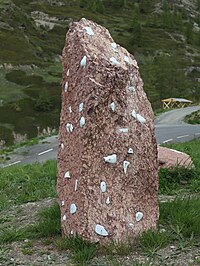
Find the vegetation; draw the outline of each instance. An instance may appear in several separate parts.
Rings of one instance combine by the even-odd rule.
[[[195,192],[199,191],[200,179],[200,172],[198,171],[194,168],[181,166],[177,165],[174,169],[161,168],[159,172],[159,192],[162,194],[167,194],[172,195],[179,192],[179,194],[181,190],[190,190],[194,192],[195,190]]]
[[[190,155],[193,161],[195,168],[195,170],[199,177],[200,169],[200,159],[199,161],[200,155],[200,140],[198,139],[188,142],[182,143],[171,144],[167,145],[167,147],[178,150],[182,152],[184,152]]]
[[[52,160],[47,162],[42,165],[38,163],[36,163],[19,167],[13,167],[12,169],[6,168],[1,170],[0,175],[0,210],[4,209],[17,204],[21,204],[26,202],[30,202],[42,199],[49,197],[55,197],[56,195],[55,189],[56,183],[56,176],[57,170],[56,161]]]
[[[194,166],[191,165],[187,167],[183,167],[179,165],[178,165],[173,169],[160,169],[159,174],[159,192],[160,194],[177,195],[184,192],[189,191],[193,193],[199,192],[200,184],[200,164],[199,160],[200,156],[200,140],[198,139],[190,142],[184,143],[179,143],[166,145],[167,147],[181,151],[186,153],[190,155],[193,161],[194,165]]]
[[[108,28],[115,41],[133,53],[139,63],[145,90],[152,104],[154,109],[160,108],[160,98],[171,97],[184,97],[198,102],[200,89],[198,79],[199,75],[198,62],[199,64],[200,36],[198,29],[200,22],[198,14],[199,2],[194,0],[186,7],[187,3],[180,5],[178,1],[121,0],[108,1],[104,0],[62,0],[62,6],[55,1],[3,0],[0,5],[0,30],[0,110],[1,114],[0,123],[0,140],[5,140],[7,146],[14,142],[12,131],[22,135],[27,133],[27,138],[36,137],[38,128],[58,128],[61,100],[61,75],[62,69],[59,56],[64,45],[66,32],[69,26],[69,21],[74,21],[84,17],[91,19]],[[46,21],[46,27],[37,21]],[[47,23],[53,23],[51,28]]]
[[[152,265],[163,265],[159,255],[163,248],[173,245],[177,254],[195,248],[199,248],[200,227],[200,214],[199,212],[200,200],[196,192],[199,192],[200,176],[199,150],[200,140],[195,140],[191,142],[174,144],[169,146],[191,154],[195,168],[186,168],[178,167],[173,170],[160,170],[160,192],[167,197],[167,194],[176,195],[180,195],[170,200],[160,201],[159,205],[160,211],[160,216],[157,230],[150,230],[142,234],[139,238],[134,240],[129,237],[126,242],[113,242],[108,245],[102,246],[85,241],[78,235],[61,238],[60,210],[57,203],[48,203],[48,207],[41,209],[31,224],[18,225],[17,215],[21,216],[20,204],[32,201],[37,201],[49,197],[56,197],[55,185],[56,179],[56,161],[48,161],[42,165],[37,163],[32,165],[20,166],[14,166],[9,169],[2,169],[0,176],[0,236],[0,246],[2,249],[2,254],[6,254],[5,246],[14,241],[22,242],[21,252],[25,255],[30,256],[35,253],[34,246],[37,241],[41,240],[46,243],[51,243],[56,251],[70,252],[70,258],[74,265],[122,265],[133,266],[138,265],[143,266]],[[146,262],[137,261],[132,254],[136,251],[147,258]],[[130,257],[129,261],[125,263],[124,258]],[[9,213],[15,209],[15,215]],[[197,263],[199,259],[197,255],[196,259]],[[191,196],[187,196],[188,192]]]
[[[185,117],[185,122],[186,122],[190,124],[200,124],[200,110],[197,111],[190,114]]]

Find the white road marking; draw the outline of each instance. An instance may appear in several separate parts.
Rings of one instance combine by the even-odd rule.
[[[172,141],[174,139],[170,139],[163,141],[163,143],[166,143]]]
[[[46,150],[42,152],[38,153],[39,156],[49,152],[53,150],[53,148]]]
[[[178,136],[177,139],[188,137],[190,136],[188,135],[181,135],[183,136]]]
[[[22,161],[18,161],[11,163],[2,167],[3,168],[4,168],[17,164],[21,162]]]

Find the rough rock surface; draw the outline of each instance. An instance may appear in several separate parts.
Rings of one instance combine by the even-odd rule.
[[[130,234],[136,236],[142,231],[155,227],[159,214],[157,200],[158,182],[157,167],[157,148],[154,131],[153,114],[150,104],[143,90],[143,83],[140,77],[137,63],[133,56],[113,41],[107,29],[85,19],[81,19],[80,21],[71,25],[66,37],[66,42],[63,52],[62,110],[60,120],[57,189],[61,211],[62,229],[64,234],[75,234],[76,232],[84,238],[103,243],[112,240],[122,240]]]
[[[190,167],[194,165],[193,164],[192,160],[188,154],[175,150],[164,147],[158,146],[158,155],[159,167],[162,168],[172,168],[178,166]]]

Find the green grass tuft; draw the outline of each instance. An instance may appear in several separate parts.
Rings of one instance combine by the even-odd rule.
[[[77,234],[74,238],[74,236],[65,236],[64,238],[57,240],[56,245],[58,249],[63,250],[71,250],[73,254],[72,257],[73,260],[76,265],[87,266],[89,261],[94,257],[97,251],[97,247],[95,244],[88,241],[84,240],[80,237]]]
[[[36,163],[28,165],[22,166],[17,166],[7,169],[9,168],[2,169],[0,173],[0,200],[1,204],[0,206],[0,210],[2,210],[16,204],[21,204],[23,203],[37,201],[49,197],[56,197],[56,183],[57,165],[55,160],[51,160],[42,164]]]
[[[9,228],[5,227],[6,228],[0,228],[0,244],[2,244],[9,243],[15,241],[27,239],[25,238],[28,236],[26,230],[22,229],[13,228]]]
[[[113,241],[110,243],[102,247],[103,253],[111,255],[115,255],[116,254],[120,256],[125,256],[130,254],[134,249],[134,248],[136,245],[135,241],[131,238],[127,238],[127,240],[125,241]]]
[[[190,114],[185,117],[184,121],[190,124],[200,124],[200,110],[197,111]]]
[[[52,206],[47,208],[45,208],[39,212],[38,217],[39,215],[39,220],[34,225],[27,228],[27,232],[29,232],[32,236],[34,238],[50,237],[54,236],[61,235],[61,228],[60,215],[61,217],[59,205],[57,203]]]
[[[200,198],[186,198],[182,199],[178,198],[177,199],[171,202],[161,203],[160,206],[160,223],[168,228],[171,232],[175,233],[175,235],[180,235],[180,234],[184,237],[190,238],[192,235],[195,236],[199,237],[200,235],[200,214],[199,210],[200,206]]]
[[[177,165],[176,167],[170,169],[166,168],[161,168],[159,171],[159,193],[164,194],[174,194],[179,190],[182,188],[185,189],[191,189],[192,191],[193,186],[193,182],[197,180],[198,178],[198,174],[196,169],[194,168],[181,166]]]
[[[160,233],[162,232],[151,230],[149,230],[145,232],[140,236],[139,241],[140,245],[145,252],[149,255],[151,256],[155,255],[157,251],[165,246],[169,243],[170,237],[168,233],[164,232]]]

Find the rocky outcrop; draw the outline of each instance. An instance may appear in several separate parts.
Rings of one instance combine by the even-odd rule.
[[[156,227],[158,215],[157,193],[158,189],[157,160],[157,148],[154,131],[153,114],[150,104],[143,89],[143,85],[135,58],[124,49],[114,42],[107,29],[85,19],[82,19],[78,22],[72,24],[67,34],[65,46],[63,50],[63,62],[62,107],[60,122],[57,189],[61,211],[62,227],[63,234],[73,234],[77,233],[84,238],[94,241],[106,242],[112,240],[123,240],[129,235],[136,236],[145,230]]]
[[[158,146],[158,155],[159,167],[162,168],[173,168],[178,166],[187,167],[185,168],[192,167],[193,167],[193,163],[192,160],[188,154],[175,150],[164,147]]]

